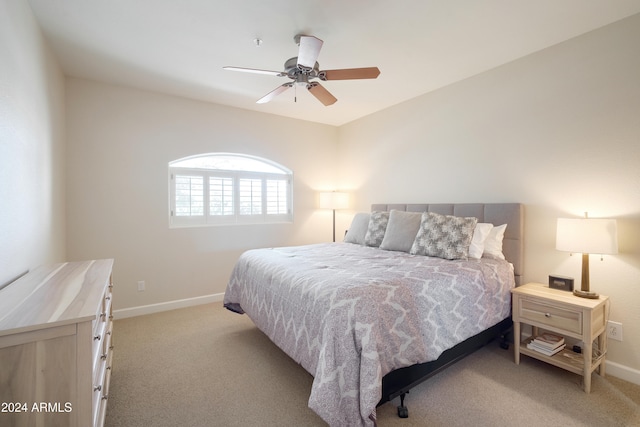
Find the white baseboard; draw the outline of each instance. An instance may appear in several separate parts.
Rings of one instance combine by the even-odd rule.
[[[624,380],[635,384],[640,385],[640,371],[617,363],[606,359],[605,365],[606,363],[606,375],[610,375]]]
[[[213,294],[197,297],[160,303],[122,309],[113,311],[114,319],[121,319],[138,316],[188,307],[222,301],[225,293],[220,293],[218,294]]]

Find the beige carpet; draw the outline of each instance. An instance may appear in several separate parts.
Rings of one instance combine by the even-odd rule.
[[[271,343],[252,323],[248,317],[229,312],[218,303],[116,321],[114,328],[114,362],[106,421],[106,427],[171,426],[321,426],[327,425],[306,406],[313,378]],[[405,401],[409,409],[409,419],[399,419],[396,414],[396,401],[378,407],[378,426],[640,426],[640,387],[611,377],[603,378],[594,374],[591,394],[586,394],[580,389],[581,377],[524,356],[519,366],[514,364],[512,350],[505,351],[493,342],[412,390]]]

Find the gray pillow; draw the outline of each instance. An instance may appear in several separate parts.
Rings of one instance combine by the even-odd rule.
[[[389,216],[387,227],[380,248],[386,250],[409,252],[411,249],[421,223],[421,213],[417,212],[408,212],[395,210],[391,210]]]
[[[365,236],[365,244],[368,246],[379,247],[384,237],[389,217],[389,212],[375,211],[371,213],[369,222],[367,232]]]
[[[423,212],[420,227],[410,252],[411,254],[431,256],[452,260],[457,259],[462,259],[466,260],[468,256],[468,251],[473,235],[474,230],[477,223],[477,218],[471,217],[459,217],[448,215],[443,215],[431,212]]]
[[[344,242],[357,244],[364,245],[365,237],[368,228],[370,217],[370,213],[357,213],[352,220],[351,224],[344,238]]]

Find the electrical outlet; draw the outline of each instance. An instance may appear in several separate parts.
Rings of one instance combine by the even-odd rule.
[[[610,339],[619,341],[623,341],[623,331],[622,324],[618,322],[610,321],[608,321],[607,328],[607,337]]]
[[[138,281],[137,286],[138,291],[144,291],[145,289],[145,281]]]

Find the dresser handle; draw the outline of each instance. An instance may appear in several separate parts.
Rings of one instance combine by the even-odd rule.
[[[102,312],[100,315],[100,318],[105,318],[106,316],[106,312]]]
[[[545,313],[545,317],[548,318],[552,317],[551,316],[551,314],[549,313]]]
[[[107,356],[107,354],[105,353],[101,355],[101,360],[106,360]]]
[[[111,300],[111,297],[110,296],[106,296],[105,299],[106,300]]]
[[[107,400],[108,399],[108,395],[103,395],[102,400]]]
[[[95,337],[94,335],[94,340],[99,340],[101,339],[101,335],[96,335]]]
[[[97,391],[101,391],[102,389],[101,385],[96,386],[94,388],[94,392]]]

